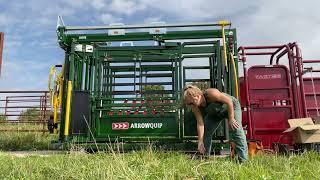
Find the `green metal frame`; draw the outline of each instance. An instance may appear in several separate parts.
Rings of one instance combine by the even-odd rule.
[[[65,124],[66,92],[63,96],[59,140],[63,142],[71,140],[78,143],[87,142],[106,142],[120,140],[133,142],[137,141],[165,141],[182,142],[196,139],[196,130],[188,108],[181,107],[181,98],[183,86],[189,82],[195,81],[200,82],[204,79],[186,79],[186,69],[209,69],[209,80],[210,86],[233,95],[235,94],[235,84],[230,56],[228,55],[228,70],[225,69],[221,42],[222,32],[218,27],[207,30],[190,30],[168,31],[164,34],[151,34],[147,32],[128,32],[124,35],[111,36],[106,33],[91,31],[84,33],[72,33],[64,26],[58,26],[57,33],[60,47],[65,50],[64,93],[67,89],[67,82],[72,81],[73,91],[85,91],[90,93],[90,118],[88,122],[91,130],[86,134],[71,134],[67,137],[63,135]],[[236,29],[225,29],[226,36],[227,54],[231,52],[237,57]],[[192,67],[182,66],[185,58],[205,58],[210,62],[208,67]],[[155,41],[160,44],[156,46],[109,46],[110,42],[120,42],[123,41],[144,42]],[[119,130],[112,129],[112,123],[128,123],[130,128]],[[161,128],[135,128],[140,126],[144,123],[162,123]],[[166,88],[161,90],[145,90],[146,85],[158,85]],[[227,139],[226,129],[222,129],[221,134],[217,133],[217,139]],[[149,82],[153,78],[163,78],[163,80]],[[92,51],[87,51],[85,47],[92,47]],[[158,114],[149,114],[155,109]],[[237,58],[235,58],[236,68],[238,65]],[[147,110],[147,115],[143,114],[143,110]],[[138,108],[138,114],[133,113]],[[70,127],[68,132],[73,132]],[[126,90],[120,90],[123,86]],[[129,110],[130,114],[124,114]],[[118,114],[121,109],[122,114]]]

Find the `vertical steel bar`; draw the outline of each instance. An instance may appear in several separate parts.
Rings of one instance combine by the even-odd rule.
[[[295,117],[292,118],[295,118],[299,117],[299,108],[300,110],[298,99],[297,89],[296,74],[294,63],[293,53],[289,45],[286,45],[286,49],[289,62],[289,66],[291,78],[291,81],[293,89],[293,94],[295,110]],[[278,60],[277,63],[278,65]]]
[[[302,103],[302,113],[303,113],[301,117],[306,117],[307,115],[307,109],[305,95],[304,84],[302,74],[303,76],[303,68],[302,55],[301,55],[299,46],[296,43],[295,45],[296,51],[296,55],[298,59],[297,58],[298,74],[300,89],[300,91]]]
[[[243,47],[238,48],[242,51],[241,56],[241,60],[243,63],[243,65],[244,80],[245,88],[246,100],[247,108],[248,126],[248,128],[247,128],[249,132],[248,138],[251,139],[252,139],[253,135],[252,121],[251,116],[251,108],[249,91],[248,80],[246,59],[245,48]]]
[[[71,98],[72,86],[72,81],[68,81],[67,97],[66,108],[65,124],[64,133],[65,138],[69,135],[69,131],[70,119]]]
[[[182,73],[183,75],[182,67],[182,63],[183,59],[182,54],[182,46],[180,43],[179,48],[179,75],[178,79],[177,79],[179,83],[178,92],[180,92],[178,98],[181,99],[183,98],[181,97],[183,92],[182,93],[183,87],[183,80]],[[184,136],[184,117],[182,116],[183,112],[183,108],[179,108],[179,137],[182,139]],[[174,100],[173,103],[177,103],[177,100]]]
[[[5,105],[5,110],[4,114],[5,118],[7,118],[7,114],[8,100],[8,96],[6,96]]]

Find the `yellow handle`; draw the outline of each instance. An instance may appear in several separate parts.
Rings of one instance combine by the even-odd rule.
[[[218,24],[222,26],[227,26],[232,24],[228,21],[224,20],[220,20],[219,22],[218,20]]]
[[[67,96],[66,108],[65,121],[64,135],[67,136],[69,135],[69,131],[70,117],[70,110],[71,98],[72,86],[72,82],[70,81],[68,81]]]
[[[222,33],[223,48],[224,62],[226,70],[228,73],[227,58],[226,45],[225,34],[224,26],[226,26],[224,24],[226,23],[221,23]]]
[[[52,86],[51,83],[53,76],[55,73],[55,66],[52,66],[50,69],[48,80],[48,85],[49,95],[49,99],[51,107],[55,106],[54,105],[53,98],[53,91],[54,91],[52,87],[50,86]]]
[[[234,72],[233,75],[234,73],[235,88],[235,95],[238,100],[239,98],[239,94],[238,85],[238,81],[236,68],[233,55],[234,54],[230,53],[231,59],[232,64]]]
[[[57,96],[55,92],[53,97],[54,101],[53,105],[54,107],[53,106],[54,109],[54,113],[53,111],[54,115],[54,119],[53,120],[54,124],[57,124],[57,108],[58,106],[57,101]],[[54,133],[57,133],[57,129],[55,127],[54,129]]]

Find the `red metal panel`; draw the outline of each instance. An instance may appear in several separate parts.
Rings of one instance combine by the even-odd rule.
[[[247,108],[246,97],[247,95],[245,89],[246,87],[244,81],[244,77],[240,77],[239,79],[240,85],[240,102],[242,109],[242,124],[245,131],[248,131],[248,121],[247,110],[246,106]],[[247,134],[247,139],[248,137],[248,132]]]
[[[247,95],[245,89],[246,88],[245,85],[244,81],[244,77],[240,77],[239,79],[240,85],[240,103],[242,107],[245,107],[247,105],[246,102],[246,97]]]
[[[251,128],[248,130],[252,131],[253,139],[261,140],[265,148],[271,148],[273,142],[277,142],[289,144],[291,145],[292,141],[291,136],[283,133],[282,132],[289,127],[287,120],[294,116],[292,104],[293,102],[288,69],[284,66],[280,65],[275,65],[273,66],[254,66],[248,69],[248,81],[249,111],[251,118]]]

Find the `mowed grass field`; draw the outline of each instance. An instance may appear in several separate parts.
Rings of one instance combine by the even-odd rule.
[[[10,150],[30,150],[35,151],[48,150],[50,141],[56,137],[51,135],[39,133],[16,133],[8,132],[4,133],[0,133],[0,179],[104,179],[183,179],[311,179],[320,179],[320,153],[310,152],[298,155],[285,156],[267,155],[258,156],[241,165],[226,158],[218,157],[211,157],[205,160],[197,159],[192,159],[192,155],[178,152],[162,152],[151,147],[140,151],[133,151],[125,153],[111,152],[98,152],[93,154],[89,154],[82,151],[72,151],[58,154],[42,155],[28,155],[18,156]]]

